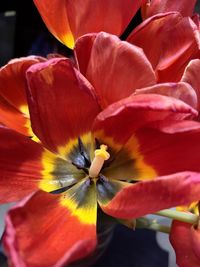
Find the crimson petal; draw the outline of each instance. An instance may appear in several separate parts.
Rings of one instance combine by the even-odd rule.
[[[157,129],[146,128],[142,128],[135,132],[133,136],[125,146],[130,151],[135,149],[135,144],[139,145],[138,146],[138,152],[142,157],[144,162],[148,163],[156,172],[158,176],[165,175],[169,175],[173,173],[184,171],[192,171],[196,172],[200,171],[199,163],[200,157],[198,152],[200,148],[200,124],[196,122],[185,121],[183,122],[173,122],[175,123],[159,122],[161,123],[156,122]],[[137,156],[136,159],[137,162]]]
[[[156,15],[146,20],[136,28],[131,34],[128,39],[129,42],[142,48],[150,61],[157,74],[159,82],[175,82],[180,80],[183,72],[186,66],[191,59],[199,57],[199,30],[196,24],[188,17],[183,18],[180,14],[175,12],[165,13]]]
[[[126,3],[122,0],[94,0],[75,0],[71,1],[55,0],[51,1],[51,6],[48,0],[39,1],[41,0],[33,0],[38,9],[46,25],[52,34],[62,42],[71,48],[73,48],[74,44],[74,40],[83,35],[90,32],[97,32],[104,31],[118,35],[121,35],[134,15],[137,11],[144,0],[126,0]]]
[[[183,102],[174,98],[153,94],[144,94],[142,95],[134,95],[130,97],[124,99],[111,105],[98,115],[95,121],[93,128],[94,136],[101,141],[112,147],[114,145],[117,149],[117,145],[119,145],[118,149],[129,139],[136,130],[151,122],[166,120],[181,120],[189,116],[194,115],[198,113],[189,106]]]
[[[181,1],[177,0],[151,0],[150,2],[146,0],[147,4],[146,2],[142,7],[143,11],[143,18],[145,19],[148,17],[150,17],[159,13],[164,13],[172,11],[176,11],[181,13],[184,16],[191,16],[193,13],[195,5],[197,1],[198,0],[190,0],[192,1],[184,0]]]
[[[198,104],[197,94],[190,84],[186,82],[180,82],[178,83],[160,83],[153,86],[148,87],[136,90],[135,93],[136,94],[159,94],[168,96],[176,98],[183,101],[189,105],[196,109]]]
[[[1,126],[0,129],[0,178],[0,203],[16,201],[29,194],[30,193],[38,190],[38,185],[41,178],[41,169],[42,171],[41,157],[43,150],[41,146],[35,142],[24,136],[16,132]]]
[[[200,199],[200,173],[190,172],[182,172],[174,174],[160,177],[153,180],[140,182],[124,188],[118,193],[115,196],[111,201],[104,205],[102,205],[102,209],[107,213],[112,216],[120,218],[135,218],[143,216],[147,214],[154,213],[160,210],[177,206],[182,205],[186,205],[192,202]]]
[[[185,69],[185,70],[181,79],[181,81],[189,83],[194,89],[197,95],[198,101],[198,111],[200,108],[200,79],[199,75],[200,69],[200,60],[198,59],[193,59],[195,60],[191,60]]]
[[[4,246],[11,263],[15,266],[53,267],[54,266],[58,267],[65,266],[71,262],[77,260],[86,256],[92,252],[96,245],[96,226],[92,223],[95,219],[93,217],[91,223],[83,223],[76,214],[72,214],[77,210],[72,210],[61,204],[58,196],[57,196],[40,191],[39,192],[23,201],[16,207],[10,210],[6,219],[6,228],[3,240]]]
[[[172,226],[170,234],[170,241],[175,251],[176,255],[176,261],[179,267],[186,267],[190,266],[195,267],[199,267],[200,265],[200,253],[196,254],[194,245],[192,241],[193,237],[194,234],[195,236],[196,242],[200,242],[200,231],[196,229],[193,228],[190,224],[177,221],[172,222]]]
[[[0,69],[0,95],[11,105],[17,109],[22,111],[22,107],[27,105],[26,90],[25,92],[26,82],[26,72],[29,67],[44,60],[43,58],[34,56],[29,56],[25,58],[14,59],[8,62],[8,64],[4,66]]]
[[[95,97],[92,86],[88,82],[73,66],[70,60],[63,58],[55,58],[43,63],[37,64],[31,67],[27,72],[28,86],[28,99],[30,110],[31,121],[33,130],[45,146],[52,151],[57,151],[59,146],[62,146],[69,142],[69,140],[80,137],[82,135],[87,133],[90,129],[94,119],[100,110]]]
[[[9,61],[7,65],[3,66],[0,70],[0,108],[1,110],[0,123],[21,133],[28,136],[32,136],[32,133],[30,127],[29,114],[27,105],[27,101],[25,89],[26,85],[26,72],[28,68],[32,65],[45,60],[44,58],[33,56],[27,56],[29,57],[16,59]]]
[[[104,108],[112,103],[130,95],[136,89],[149,86],[155,84],[156,80],[152,67],[150,63],[141,49],[133,45],[131,45],[127,42],[120,41],[119,37],[103,32],[96,34],[91,34],[79,38],[76,44],[75,49],[77,59],[80,70],[91,83],[93,85],[102,106]]]

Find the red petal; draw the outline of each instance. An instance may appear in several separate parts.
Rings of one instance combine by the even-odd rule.
[[[115,157],[115,161],[104,171],[105,177],[112,177],[113,179],[136,180],[134,181],[151,179],[163,175],[169,175],[173,173],[185,171],[200,171],[199,163],[200,157],[198,152],[200,148],[200,124],[192,121],[181,121],[177,123],[162,122],[155,122],[154,125],[157,129],[142,128],[135,132],[133,136],[129,140],[123,147]]]
[[[198,38],[198,34],[199,30],[195,23],[189,18],[184,18],[178,13],[166,13],[162,14],[156,15],[146,20],[135,29],[129,37],[128,40],[129,42],[142,48],[150,61],[157,74],[159,82],[179,81],[184,70],[189,61],[193,58],[199,57]]]
[[[194,123],[190,123],[186,122],[171,123],[155,123],[161,130],[146,128],[144,128],[137,130],[124,147],[125,150],[132,151],[133,163],[137,171],[135,175],[135,180],[148,179],[155,178],[156,176],[167,175],[178,172],[187,171],[192,171],[196,172],[200,171],[199,163],[200,157],[198,152],[200,149],[200,124],[195,122]],[[150,167],[154,170],[153,177],[149,173],[148,168]]]
[[[68,20],[68,16],[66,6],[66,1],[58,0],[53,0],[51,1],[51,5],[49,5],[49,1],[47,0],[39,1],[41,0],[34,0],[34,2],[43,20],[50,32],[61,42],[66,45],[70,48],[73,48],[74,44],[74,40],[70,27]]]
[[[192,247],[196,256],[198,257],[200,263],[200,230],[198,226],[196,227],[192,227],[191,231],[192,243]]]
[[[198,132],[200,128],[200,123],[192,120],[187,120],[173,121],[169,121],[165,120],[167,121],[159,121],[151,123],[150,127],[155,129],[159,129],[160,132],[170,134],[175,134],[188,132],[191,134],[192,130],[194,133],[197,129]]]
[[[79,38],[75,44],[74,50],[75,54],[76,62],[81,73],[86,77],[87,73],[87,70],[91,55],[91,51],[92,51],[95,40],[98,34],[92,33],[88,34],[87,34]]]
[[[199,75],[200,71],[200,60],[198,59],[194,59],[196,60],[191,60],[187,66],[185,70],[181,79],[181,81],[189,83],[192,86],[196,92],[198,100],[198,109],[200,109],[200,79]]]
[[[29,121],[29,118],[25,117],[24,114],[23,114],[14,107],[12,106],[7,102],[3,99],[0,98],[0,123],[16,131],[25,135],[29,136],[29,129],[25,126],[27,125],[27,121]]]
[[[192,16],[192,19],[195,23],[200,30],[200,15],[196,13]]]
[[[179,267],[189,267],[187,266],[195,267],[199,267],[200,265],[200,259],[199,255],[195,253],[192,241],[192,236],[194,232],[198,242],[199,242],[200,236],[200,231],[195,229],[189,224],[177,221],[174,221],[172,225],[170,236],[170,241],[175,251],[176,255],[176,261]]]
[[[147,181],[139,182],[123,189],[106,205],[102,207],[105,212],[112,216],[122,218],[135,218],[143,216],[164,209],[181,205],[185,205],[192,202],[200,199],[200,173],[188,172],[181,172],[183,173],[178,173],[167,176],[163,176],[153,180]]]
[[[1,175],[0,184],[0,203],[3,203],[11,201],[16,201],[27,195],[32,192],[38,190],[38,183],[41,177],[41,172],[42,168],[41,161],[41,155],[43,150],[40,145],[32,141],[28,138],[24,136],[6,128],[0,127],[0,177]]]
[[[97,94],[100,100],[101,105],[103,108],[114,102],[130,95],[136,89],[149,86],[155,84],[155,76],[150,63],[141,49],[126,42],[122,42],[118,37],[103,32],[96,35],[87,35],[82,37],[77,41],[75,49],[80,70],[91,83],[94,87]]]
[[[110,142],[116,146],[118,144],[122,144],[127,141],[136,130],[144,125],[154,121],[160,121],[172,119],[173,120],[180,120],[185,118],[193,114],[198,114],[192,108],[181,101],[176,99],[160,95],[152,94],[140,95],[132,96],[128,98],[122,100],[111,105],[106,109],[98,115],[95,121],[93,131],[96,137],[103,142],[103,141],[109,145],[111,145]],[[107,136],[110,140],[105,139]]]
[[[26,84],[26,72],[28,68],[32,65],[44,60],[43,58],[32,56],[28,56],[30,57],[16,59],[12,60],[6,65],[0,69],[0,107],[1,111],[0,122],[4,125],[17,131],[23,134],[30,136],[32,135],[30,128],[29,115],[28,111],[26,94],[25,90]]]
[[[159,94],[168,96],[176,98],[183,101],[194,108],[197,108],[197,94],[196,94],[194,89],[187,83],[183,82],[178,82],[180,83],[160,83],[153,86],[140,89],[136,90],[135,93],[136,94]]]
[[[79,37],[87,33],[104,31],[118,35],[121,35],[136,12],[139,8],[141,4],[141,0],[127,0],[125,5],[123,0],[112,0],[108,1],[104,0],[99,0],[93,1],[89,0],[69,1],[55,0],[51,1],[51,5],[49,5],[49,1],[45,0],[41,1],[35,0],[34,1],[46,25],[53,35],[54,35],[62,42],[71,48],[73,48],[74,44],[74,38],[75,40]]]
[[[145,9],[145,14],[144,19],[147,19],[145,18],[150,17],[159,13],[164,13],[172,11],[176,11],[180,13],[184,16],[191,16],[193,13],[195,5],[197,1],[198,0],[190,0],[192,1],[184,0],[180,0],[182,1],[176,0],[151,0],[150,2],[146,0],[147,3],[143,5],[143,9]]]
[[[93,223],[85,223],[78,218],[75,212],[78,210],[71,210],[65,206],[61,205],[57,196],[42,192],[37,193],[10,211],[6,220],[6,230],[4,234],[4,246],[11,262],[15,266],[38,266],[49,267],[58,266],[56,267],[66,266],[71,262],[77,260],[86,256],[92,252],[96,245],[96,227]],[[92,218],[93,221],[96,218]]]
[[[28,96],[30,111],[32,126],[33,130],[46,147],[47,147],[51,150],[56,151],[58,146],[65,145],[70,139],[77,138],[89,131],[94,119],[100,110],[96,101],[96,98],[94,94],[93,89],[87,81],[73,66],[69,59],[58,58],[56,59],[50,59],[49,61],[32,66],[28,71],[27,75],[29,88],[28,92]]]
[[[0,95],[11,105],[17,109],[22,111],[23,106],[27,106],[27,101],[25,89],[26,87],[26,72],[29,67],[41,61],[42,59],[43,58],[32,56],[28,56],[30,57],[16,59],[12,60],[6,65],[0,69]]]

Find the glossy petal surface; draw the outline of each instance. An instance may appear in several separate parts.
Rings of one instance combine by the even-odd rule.
[[[178,83],[160,83],[153,86],[148,87],[136,90],[135,93],[136,94],[158,94],[165,95],[167,96],[176,98],[183,101],[194,108],[197,108],[198,104],[197,94],[193,88],[189,83],[185,82],[180,82]]]
[[[129,140],[115,156],[113,163],[111,163],[109,167],[104,170],[104,175],[109,178],[127,181],[131,180],[135,181],[152,179],[162,175],[169,175],[173,173],[184,171],[199,171],[198,163],[200,159],[198,152],[199,148],[198,145],[200,137],[200,127],[199,123],[188,121],[183,121],[176,123],[169,123],[160,121],[149,125],[153,126],[158,129],[142,128],[135,132],[133,136]],[[158,130],[160,127],[161,131]]]
[[[14,107],[12,106],[4,99],[0,97],[0,124],[8,127],[14,130],[27,136],[29,136],[30,132],[28,127],[26,127],[27,123],[29,120],[24,114],[19,111]]]
[[[56,266],[58,267],[65,266],[73,261],[86,256],[93,251],[96,245],[96,228],[95,224],[96,218],[96,199],[91,197],[89,206],[87,206],[86,199],[82,199],[83,208],[78,206],[80,203],[73,205],[64,205],[59,197],[57,196],[42,192],[39,192],[10,211],[7,217],[7,226],[4,235],[4,246],[12,264],[16,266],[28,266],[41,267],[39,266],[50,267]],[[86,221],[81,220],[80,214],[85,217],[87,213],[87,207],[91,212],[91,217]],[[65,201],[65,197],[63,195],[63,201]],[[76,195],[71,197],[76,198]],[[87,197],[91,196],[89,193]]]
[[[176,255],[176,261],[179,267],[186,267],[190,266],[195,267],[199,267],[200,263],[200,259],[199,255],[195,253],[192,240],[192,236],[194,232],[199,243],[199,240],[200,236],[199,230],[196,230],[189,224],[177,221],[172,222],[172,227],[170,235],[170,241],[175,251]]]
[[[156,84],[156,78],[150,63],[141,49],[126,42],[121,41],[118,37],[102,32],[98,34],[92,34],[81,37],[76,43],[75,50],[78,63],[80,70],[91,83],[94,87],[102,107],[103,108],[114,102],[130,95],[136,89]]]
[[[169,123],[168,128],[169,128],[167,133],[165,129],[163,133],[162,126],[162,121],[161,124],[160,129],[143,128],[136,131],[132,138],[128,142],[126,145],[129,150],[134,149],[135,143],[138,144],[138,152],[142,155],[144,162],[148,163],[152,168],[156,170],[158,176],[165,175],[169,175],[173,173],[184,171],[191,171],[198,172],[200,168],[198,163],[200,159],[199,153],[198,152],[200,148],[199,146],[200,142],[200,125],[197,123],[191,124],[186,122],[181,124]],[[171,133],[169,132],[171,129]]]
[[[180,122],[168,123],[168,127],[163,127],[156,121],[157,129],[147,128],[139,128],[135,133],[123,147],[125,151],[129,152],[130,165],[132,160],[132,166],[136,169],[132,173],[134,177],[127,177],[133,180],[148,180],[146,181],[140,181],[128,187],[123,189],[109,202],[103,205],[104,211],[113,216],[124,218],[134,218],[163,209],[180,205],[184,205],[196,201],[200,198],[200,184],[199,165],[200,157],[198,152],[200,148],[197,144],[200,144],[200,128],[199,123],[188,121],[182,121]],[[113,173],[111,168],[110,173]],[[121,173],[121,179],[123,177]]]
[[[125,143],[137,129],[149,123],[155,121],[170,120],[181,120],[193,114],[198,114],[192,108],[181,101],[173,98],[160,95],[152,94],[143,94],[129,97],[111,105],[97,116],[94,124],[93,131],[96,138],[100,140],[100,143],[104,143],[111,147],[114,146],[118,150],[120,149],[121,145]]]
[[[129,42],[142,48],[150,61],[157,74],[158,80],[160,82],[164,82],[179,81],[186,66],[190,60],[194,58],[199,57],[199,50],[198,46],[199,38],[199,31],[197,26],[191,19],[187,17],[183,18],[179,13],[171,12],[173,13],[167,13],[156,15],[146,20],[135,29],[131,34],[128,39]]]
[[[174,207],[178,205],[184,205],[196,200],[200,199],[200,174],[192,172],[181,172],[183,173],[178,173],[167,176],[163,176],[153,180],[147,181],[139,182],[123,189],[109,202],[103,205],[102,207],[105,212],[112,216],[122,218],[135,218],[139,217],[167,208]]]
[[[148,17],[150,17],[159,13],[163,13],[167,12],[174,11],[180,12],[183,16],[191,16],[193,13],[195,5],[197,1],[198,0],[190,0],[192,1],[184,0],[181,1],[177,0],[152,0],[149,2],[150,1],[146,1],[147,3],[143,5],[142,10],[143,8],[143,18],[145,19]]]
[[[0,127],[0,137],[1,141],[0,146],[0,177],[1,175],[0,184],[0,202],[3,203],[7,202],[16,201],[27,195],[32,192],[37,190],[39,181],[41,178],[41,169],[42,171],[41,158],[42,152],[43,150],[40,145],[34,142],[28,138],[11,130],[6,128]]]
[[[33,130],[45,146],[52,151],[58,151],[58,147],[66,145],[71,139],[77,138],[86,133],[90,130],[94,119],[100,110],[95,97],[92,86],[88,82],[73,66],[69,59],[57,58],[31,67],[28,72],[28,100],[30,109],[31,121]]]
[[[0,105],[1,113],[0,122],[4,125],[13,129],[23,134],[30,136],[32,135],[30,128],[29,115],[28,111],[26,94],[25,90],[26,84],[26,72],[28,68],[33,65],[45,59],[39,57],[33,56],[28,56],[30,57],[15,59],[10,61],[7,65],[3,66],[0,70]]]
[[[41,61],[43,59],[38,57],[32,56],[28,56],[30,57],[16,59],[12,60],[6,65],[0,69],[0,95],[11,105],[17,109],[22,111],[23,106],[27,105],[27,101],[25,89],[26,85],[26,72],[29,67]]]
[[[141,4],[142,0],[126,0],[125,2],[121,0],[109,0],[111,1],[103,0],[68,0],[70,1],[55,0],[51,1],[51,5],[49,5],[49,1],[45,0],[41,1],[37,0],[33,0],[38,9],[46,25],[52,34],[56,37],[62,42],[71,48],[73,48],[74,44],[74,40],[83,35],[90,32],[95,32],[104,31],[118,35],[121,35],[136,12],[139,8]]]

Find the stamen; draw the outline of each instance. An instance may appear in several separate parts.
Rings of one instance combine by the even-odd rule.
[[[101,169],[103,167],[104,161],[109,159],[110,158],[110,154],[107,151],[107,147],[106,145],[102,145],[101,144],[100,149],[95,150],[95,156],[91,164],[89,171],[89,176],[92,178],[94,178],[98,176]]]

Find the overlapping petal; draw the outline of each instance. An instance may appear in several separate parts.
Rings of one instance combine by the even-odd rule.
[[[114,142],[116,149],[119,143],[119,149],[131,136],[137,129],[151,122],[166,120],[180,120],[191,116],[192,115],[197,115],[197,112],[189,106],[183,102],[174,98],[153,94],[145,94],[141,95],[134,95],[117,102],[111,105],[97,116],[93,127],[93,131],[96,138],[100,140],[105,140],[111,148]],[[107,140],[104,138],[107,137]]]
[[[167,208],[173,207],[179,205],[184,205],[200,199],[200,174],[193,172],[183,172],[166,176],[158,177],[155,179],[136,183],[121,190],[110,202],[104,203],[101,206],[104,211],[110,215],[115,217],[122,218],[135,218],[139,217]]]
[[[30,135],[30,131],[28,127],[26,127],[27,123],[29,120],[29,118],[28,118],[22,113],[12,106],[4,99],[0,97],[0,124],[6,126],[19,132],[27,136],[27,135],[29,136]]]
[[[148,87],[136,90],[135,92],[136,96],[138,94],[158,94],[165,95],[167,96],[176,98],[183,101],[194,108],[197,109],[198,105],[197,92],[194,91],[196,91],[189,83],[185,82],[179,82],[177,83],[159,83],[153,86]]]
[[[34,56],[31,56],[27,57],[16,59],[11,60],[8,64],[1,68],[0,73],[0,93],[2,97],[6,100],[13,106],[19,110],[21,110],[24,105],[27,105],[26,92],[25,93],[26,81],[26,72],[29,67],[41,61],[43,59],[42,58]]]
[[[50,59],[49,61],[32,66],[27,72],[28,86],[28,98],[32,127],[34,132],[46,147],[53,151],[58,151],[59,147],[67,144],[72,139],[80,137],[90,131],[94,119],[100,110],[92,87],[89,83],[73,66],[69,59],[62,58],[55,59]]]
[[[40,145],[26,137],[12,130],[5,128],[1,126],[0,129],[0,178],[0,202],[3,203],[12,201],[16,201],[33,192],[37,190],[39,182],[41,178],[41,169],[42,171],[41,157],[43,149]]]
[[[166,129],[167,122],[164,128],[163,126],[161,121],[161,125],[156,129],[149,128],[145,127],[138,130],[134,134],[129,140],[124,148],[130,151],[135,148],[135,144],[138,144],[138,150],[140,154],[143,158],[144,162],[148,163],[156,172],[158,176],[167,175],[178,172],[191,170],[190,171],[198,172],[200,169],[198,163],[200,159],[198,152],[200,148],[198,146],[200,142],[200,128],[198,123],[189,123],[185,122],[181,124],[178,121],[178,127],[176,122],[172,123],[168,123],[168,133]],[[137,171],[139,171],[138,180],[140,176],[140,172],[146,171],[142,169]],[[137,156],[135,160],[137,163]],[[137,181],[137,176],[135,178]],[[164,131],[163,133],[162,127]],[[171,133],[169,132],[171,129]],[[178,128],[179,126],[180,130]]]
[[[119,37],[103,32],[96,34],[92,34],[86,35],[78,39],[76,43],[75,50],[76,56],[81,73],[87,78],[94,87],[101,104],[102,108],[104,108],[110,104],[130,95],[136,89],[149,86],[155,84],[156,80],[154,72],[150,63],[141,49],[133,45],[131,45],[127,42],[120,41]]]
[[[198,200],[200,196],[200,170],[199,166],[200,156],[199,158],[200,130],[199,123],[189,121],[189,125],[185,122],[177,122],[171,123],[162,131],[161,125],[159,130],[145,127],[136,131],[123,148],[125,151],[129,152],[129,159],[132,158],[132,165],[134,169],[132,176],[127,178],[136,182],[135,184],[121,190],[113,199],[102,206],[103,210],[113,216],[124,218],[134,218],[163,209],[179,205],[184,205]],[[121,180],[124,174],[121,173]],[[126,180],[126,171],[124,176]],[[109,172],[112,173],[112,168]],[[145,181],[138,181],[140,180],[147,180]]]
[[[160,14],[151,17],[146,20],[136,28],[131,34],[128,39],[129,42],[142,48],[150,61],[157,74],[158,82],[164,82],[179,81],[181,77],[186,66],[191,59],[199,57],[199,30],[196,24],[188,17],[183,18],[179,13],[173,12],[168,13]]]
[[[195,23],[200,30],[200,15],[196,13],[196,14],[193,15],[192,18]]]
[[[1,123],[11,128],[16,130],[21,133],[26,135],[31,136],[32,134],[30,127],[28,107],[27,106],[27,101],[25,89],[26,85],[26,72],[29,67],[39,62],[44,61],[44,59],[40,57],[32,56],[28,56],[30,57],[16,59],[12,60],[6,65],[0,69],[0,104],[1,114],[0,123]]]
[[[197,95],[198,103],[198,111],[200,108],[200,79],[199,75],[200,71],[200,59],[193,59],[195,60],[191,60],[185,69],[183,75],[181,79],[181,81],[189,83],[194,89]]]
[[[69,1],[55,0],[51,1],[51,5],[49,5],[49,1],[45,0],[42,1],[38,0],[33,0],[40,13],[46,25],[50,31],[56,38],[69,47],[73,48],[74,44],[74,40],[83,35],[92,32],[97,32],[104,31],[118,35],[121,35],[136,12],[139,8],[143,0],[128,0],[124,1],[120,0],[94,0],[77,0]]]
[[[187,1],[189,0],[181,0],[183,1],[175,0],[150,0],[152,1],[146,0],[146,2],[142,7],[142,11],[143,19],[149,18],[150,17],[159,13],[163,13],[167,12],[174,11],[180,12],[183,16],[191,16],[193,13],[194,8],[197,1],[195,0]]]
[[[64,196],[60,197],[43,192],[39,192],[23,202],[9,212],[6,221],[7,222],[3,240],[5,249],[11,263],[15,266],[31,266],[58,267],[65,266],[71,262],[84,257],[91,253],[95,249],[96,243],[96,199],[88,190],[88,194],[80,199],[75,195],[73,194],[71,199]],[[90,198],[90,202],[88,203],[88,198]],[[77,201],[76,204],[72,201]],[[88,213],[91,216],[87,217]]]
[[[200,231],[189,224],[177,221],[173,221],[170,236],[170,241],[175,251],[176,255],[176,261],[179,267],[186,267],[190,266],[195,267],[199,267],[200,263],[200,255],[198,245],[199,247],[200,237]],[[197,248],[198,252],[196,250]]]

